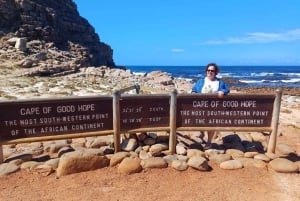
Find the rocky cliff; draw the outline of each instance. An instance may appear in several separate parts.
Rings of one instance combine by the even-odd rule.
[[[31,74],[37,75],[42,74],[46,75],[50,74],[59,73],[66,71],[75,71],[77,68],[89,66],[103,66],[116,67],[113,58],[113,52],[110,46],[100,41],[99,37],[88,21],[80,16],[77,10],[77,5],[71,0],[0,0],[0,57],[1,61],[9,59],[14,61],[14,66],[29,68],[31,69]]]

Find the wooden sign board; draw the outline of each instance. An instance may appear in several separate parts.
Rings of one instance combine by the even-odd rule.
[[[233,96],[229,95],[223,98],[219,98],[215,95],[200,95],[187,96],[177,96],[177,117],[176,126],[179,127],[267,127],[271,126],[273,106],[274,105],[275,95],[240,95],[236,94]]]
[[[112,97],[85,97],[83,98],[51,99],[45,100],[35,100],[4,102],[0,102],[0,139],[5,140],[22,138],[67,134],[89,132],[96,131],[109,130],[113,130],[112,118],[113,120]]]
[[[127,96],[129,97],[122,97],[120,100],[120,126],[122,131],[127,130],[141,128],[161,127],[165,127],[169,126],[170,112],[170,96],[141,96],[137,97],[137,96],[133,97]]]

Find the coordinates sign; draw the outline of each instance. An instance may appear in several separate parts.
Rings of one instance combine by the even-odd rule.
[[[120,124],[121,130],[125,130],[141,128],[161,127],[165,127],[169,126],[170,105],[169,100],[170,102],[170,96],[162,97],[150,97],[144,96],[146,97],[125,97],[120,100]]]
[[[86,132],[106,130],[113,130],[112,119],[112,98],[108,97],[84,97],[86,98],[64,99],[42,100],[10,102],[0,103],[0,136],[2,140],[16,139],[18,138],[43,136],[63,134],[79,133]]]
[[[211,127],[215,126],[224,127],[265,127],[271,125],[272,113],[275,97],[272,95],[259,96],[251,95],[246,96],[244,95],[227,96],[223,98],[218,98],[217,96],[198,95],[194,96],[177,96],[177,127]]]

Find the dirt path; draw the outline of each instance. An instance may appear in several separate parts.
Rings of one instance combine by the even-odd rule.
[[[53,175],[45,177],[27,172],[19,172],[11,176],[0,179],[1,185],[0,200],[58,200],[62,201],[79,200],[99,200],[146,201],[157,200],[172,201],[189,200],[193,201],[198,200],[224,200],[265,201],[288,200],[295,201],[300,200],[299,174],[280,174],[261,169],[251,168],[247,168],[232,171],[224,170],[212,165],[213,169],[211,172],[202,172],[192,169],[182,172],[169,168],[163,169],[151,169],[138,174],[128,175],[119,174],[115,168],[110,168],[70,175],[57,179]]]

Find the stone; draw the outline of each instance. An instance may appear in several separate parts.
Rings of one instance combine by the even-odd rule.
[[[297,173],[299,172],[299,168],[297,164],[287,159],[283,158],[277,158],[268,163],[268,167],[277,172],[284,173]]]
[[[134,138],[128,138],[124,139],[121,143],[121,149],[124,151],[132,151],[136,149],[138,144],[137,140]]]
[[[177,170],[182,171],[186,170],[187,168],[188,170],[188,166],[187,162],[179,160],[175,160],[171,163],[171,167],[172,167]]]
[[[279,142],[276,146],[275,154],[276,153],[280,155],[285,156],[287,156],[288,155],[296,152],[292,147],[286,144],[280,143]]]
[[[241,163],[242,161],[243,167],[248,168],[253,168],[253,167],[257,168],[266,169],[267,167],[267,163],[261,160],[252,158],[237,158],[236,160],[240,161]]]
[[[168,164],[163,158],[159,157],[154,157],[146,159],[145,159],[141,161],[141,166],[144,168],[164,168],[168,167]]]
[[[203,157],[198,156],[194,156],[190,158],[189,159],[187,163],[188,165],[189,166],[195,169],[202,171],[207,171],[211,168],[209,168],[207,160]]]
[[[259,155],[255,155],[254,158],[255,159],[261,160],[267,162],[269,162],[271,159],[267,156],[264,154],[257,154]]]
[[[26,51],[27,57],[33,55],[32,57],[37,60],[37,63],[41,61],[34,57],[34,53],[47,50],[47,57],[50,61],[51,58],[57,59],[57,61],[63,60],[69,62],[69,67],[74,62],[80,66],[100,66],[104,65],[112,67],[116,67],[112,58],[113,52],[110,46],[100,41],[100,39],[94,28],[89,23],[89,22],[79,15],[76,4],[72,1],[60,1],[56,2],[52,1],[32,1],[28,0],[18,1],[12,3],[11,0],[2,0],[0,4],[7,5],[4,9],[0,9],[0,16],[7,16],[2,20],[5,25],[1,27],[1,31],[8,33],[7,36],[11,36],[12,31],[13,35],[7,43],[9,46],[2,46],[2,48],[8,49],[11,45],[15,45],[15,52]],[[58,71],[48,68],[43,69],[45,74],[66,71],[70,69],[66,68],[65,70],[62,64]],[[57,44],[66,44],[65,47],[69,53],[61,53],[61,48],[54,46]],[[64,15],[64,19],[60,17],[60,13],[65,13],[66,9],[68,11],[68,15]],[[21,52],[19,57],[16,56],[11,58],[19,58],[25,53]],[[42,73],[37,71],[34,73]]]
[[[152,157],[150,153],[145,151],[146,150],[141,150],[139,153],[139,157],[141,160],[150,158],[151,157]]]
[[[20,167],[14,164],[10,163],[4,163],[0,164],[0,177],[6,176],[13,173],[17,172],[20,168]]]
[[[109,165],[109,161],[106,156],[103,156],[103,153],[98,152],[95,150],[77,150],[79,151],[69,152],[63,155],[60,159],[58,167],[56,171],[56,173],[57,177],[80,172],[89,171],[101,168],[106,167]]]
[[[157,144],[155,144],[150,147],[149,152],[150,152],[152,156],[157,156],[161,154],[162,152],[163,151],[168,150],[168,145],[159,143]]]
[[[32,154],[28,153],[19,153],[21,154],[16,154],[12,155],[8,158],[5,160],[4,159],[4,163],[5,163],[9,162],[13,160],[20,159],[24,161],[28,161],[32,160],[33,157]]]
[[[26,38],[17,38],[15,45],[15,47],[17,50],[25,52],[27,48],[26,47],[26,42],[27,42]]]
[[[169,164],[167,165],[171,165],[174,160],[178,160],[177,156],[175,155],[167,155],[162,158]]]
[[[280,157],[278,154],[272,153],[268,153],[268,152],[264,154],[268,157],[272,160],[273,160]]]
[[[21,164],[20,168],[23,169],[29,170],[33,169],[37,166],[41,164],[40,162],[34,161],[27,161],[29,162],[25,162]]]
[[[150,145],[150,146],[155,144],[156,142],[156,140],[154,138],[150,137],[146,137],[143,141],[144,144],[146,145]]]
[[[220,164],[220,168],[223,169],[230,170],[239,169],[243,168],[243,165],[241,161],[237,160],[228,160],[230,161],[225,161],[221,163]]]
[[[255,151],[253,152],[245,152],[244,155],[245,158],[253,158],[260,153],[257,152]]]
[[[232,159],[231,155],[227,154],[213,154],[215,155],[211,155],[209,158],[210,161],[214,162],[219,164],[225,161],[231,160]]]
[[[118,168],[118,172],[127,174],[131,174],[140,172],[142,170],[141,161],[139,158],[131,158],[127,157],[126,159],[125,157],[119,165]]]
[[[205,151],[204,153],[203,151],[196,149],[188,149],[187,152],[187,157],[190,158],[194,156],[197,156],[206,157]]]
[[[45,162],[44,164],[53,167],[51,168],[55,170],[56,169],[57,169],[59,162],[60,158],[54,158],[56,159],[51,159]]]
[[[117,152],[119,153],[115,153],[110,159],[110,166],[115,166],[120,163],[123,159],[130,156],[130,153],[128,152]]]
[[[76,151],[70,146],[66,146],[61,148],[60,148],[57,154],[58,157],[60,157],[64,154],[66,153]]]
[[[179,143],[177,144],[176,145],[176,153],[180,155],[186,155],[187,151],[187,150],[184,144],[180,143]]]

